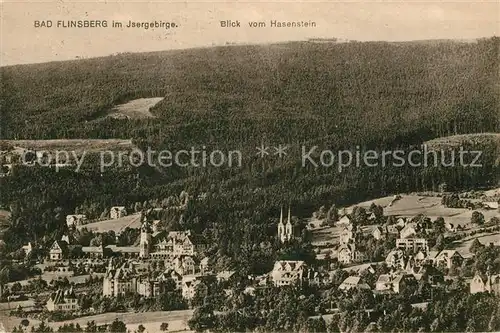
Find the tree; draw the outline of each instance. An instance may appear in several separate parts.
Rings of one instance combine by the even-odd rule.
[[[86,325],[85,332],[90,333],[98,332],[97,331],[97,324],[96,326],[95,321],[88,321]]]
[[[4,268],[0,270],[0,287],[2,287],[8,283],[9,281],[10,271],[8,267],[4,267]]]
[[[315,332],[326,332],[326,323],[324,319],[320,316],[319,318],[308,319],[306,323],[306,332],[312,333]]]
[[[35,327],[32,328],[32,332],[37,333],[48,333],[53,332],[53,329],[49,326],[43,321],[39,324],[39,326],[35,328]]]
[[[213,328],[215,322],[214,318],[213,309],[208,305],[203,305],[203,306],[196,308],[191,319],[188,322],[190,329],[200,332],[209,329]]]
[[[160,330],[163,331],[167,331],[169,326],[169,324],[165,322],[163,322],[160,326]]]
[[[484,215],[481,213],[477,211],[475,211],[472,213],[471,222],[472,224],[483,225],[485,221]]]
[[[326,220],[327,218],[327,223],[331,223],[330,224],[337,222],[339,218],[339,215],[338,210],[334,204],[330,207],[330,208],[327,213]]]
[[[496,216],[495,216],[491,218],[489,222],[490,224],[495,225],[500,225],[500,218]]]
[[[436,240],[436,245],[435,243],[434,249],[437,251],[442,251],[445,247],[445,239],[443,235],[444,234],[439,234],[439,235]]]
[[[445,226],[445,222],[444,218],[440,217],[439,217],[434,221],[433,228],[438,234],[440,234],[444,233],[446,229]]]
[[[12,285],[11,290],[13,293],[17,293],[21,291],[22,289],[22,285],[18,282],[17,282]]]
[[[370,206],[369,211],[374,214],[377,220],[381,218],[383,215],[383,207],[374,203],[373,202]]]
[[[471,253],[475,254],[476,253],[485,246],[476,238],[475,238],[471,245],[469,249]]]
[[[143,333],[146,329],[141,323],[138,327],[137,332],[139,333]]]
[[[354,208],[353,206],[351,217],[352,223],[355,225],[362,225],[366,223],[367,219],[368,216],[365,208],[364,207],[356,206]]]
[[[127,332],[127,328],[125,323],[117,319],[115,319],[112,323],[108,325],[108,332],[116,333],[115,332],[121,333],[125,333]]]

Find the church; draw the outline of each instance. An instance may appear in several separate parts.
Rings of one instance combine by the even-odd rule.
[[[289,207],[288,213],[288,217],[286,223],[284,223],[283,216],[283,209],[281,208],[280,220],[278,224],[278,237],[281,243],[285,243],[283,242],[290,241],[293,237],[293,226],[291,222],[291,216],[290,209]]]

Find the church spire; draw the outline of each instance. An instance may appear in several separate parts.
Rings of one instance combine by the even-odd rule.
[[[278,222],[282,224],[283,222],[283,207],[281,206],[280,218],[280,222]]]
[[[291,224],[291,210],[290,205],[288,211],[288,216],[287,223],[290,224]]]

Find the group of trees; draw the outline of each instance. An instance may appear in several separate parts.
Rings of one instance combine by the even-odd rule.
[[[430,285],[423,279],[411,289],[409,285],[398,295],[373,295],[371,291],[362,289],[353,289],[346,293],[338,290],[338,286],[349,274],[338,269],[338,277],[334,278],[332,285],[325,289],[318,289],[314,287],[288,287],[256,289],[254,295],[245,294],[242,290],[234,289],[232,294],[228,297],[224,311],[220,312],[208,301],[198,305],[191,319],[188,323],[191,329],[198,331],[208,330],[222,332],[241,332],[250,330],[280,332],[294,331],[307,332],[333,332],[364,331],[377,332],[400,331],[423,332],[452,331],[497,331],[500,327],[500,297],[486,293],[470,295],[466,286],[460,279],[450,284],[445,284],[439,289],[434,290],[434,296],[430,291]],[[339,311],[324,317],[316,315],[332,307],[336,307]],[[413,302],[424,306],[412,306]],[[429,302],[422,303],[423,299]]]

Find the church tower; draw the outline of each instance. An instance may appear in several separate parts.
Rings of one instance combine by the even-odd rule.
[[[147,217],[145,217],[141,227],[140,242],[140,252],[139,254],[140,258],[147,258],[149,257],[149,253],[152,243],[152,239],[151,228],[146,218]]]
[[[293,233],[293,227],[291,223],[291,216],[290,209],[289,207],[288,213],[288,217],[286,223],[284,223],[283,216],[283,209],[281,208],[280,220],[278,224],[278,237],[281,243],[283,243],[288,240],[292,239]]]
[[[293,227],[291,221],[291,215],[290,208],[289,206],[287,222],[285,226],[285,231],[286,239],[288,240],[292,239],[293,233]]]
[[[283,222],[283,209],[281,206],[280,220],[278,224],[278,237],[281,242],[284,242],[285,240],[285,226]]]

